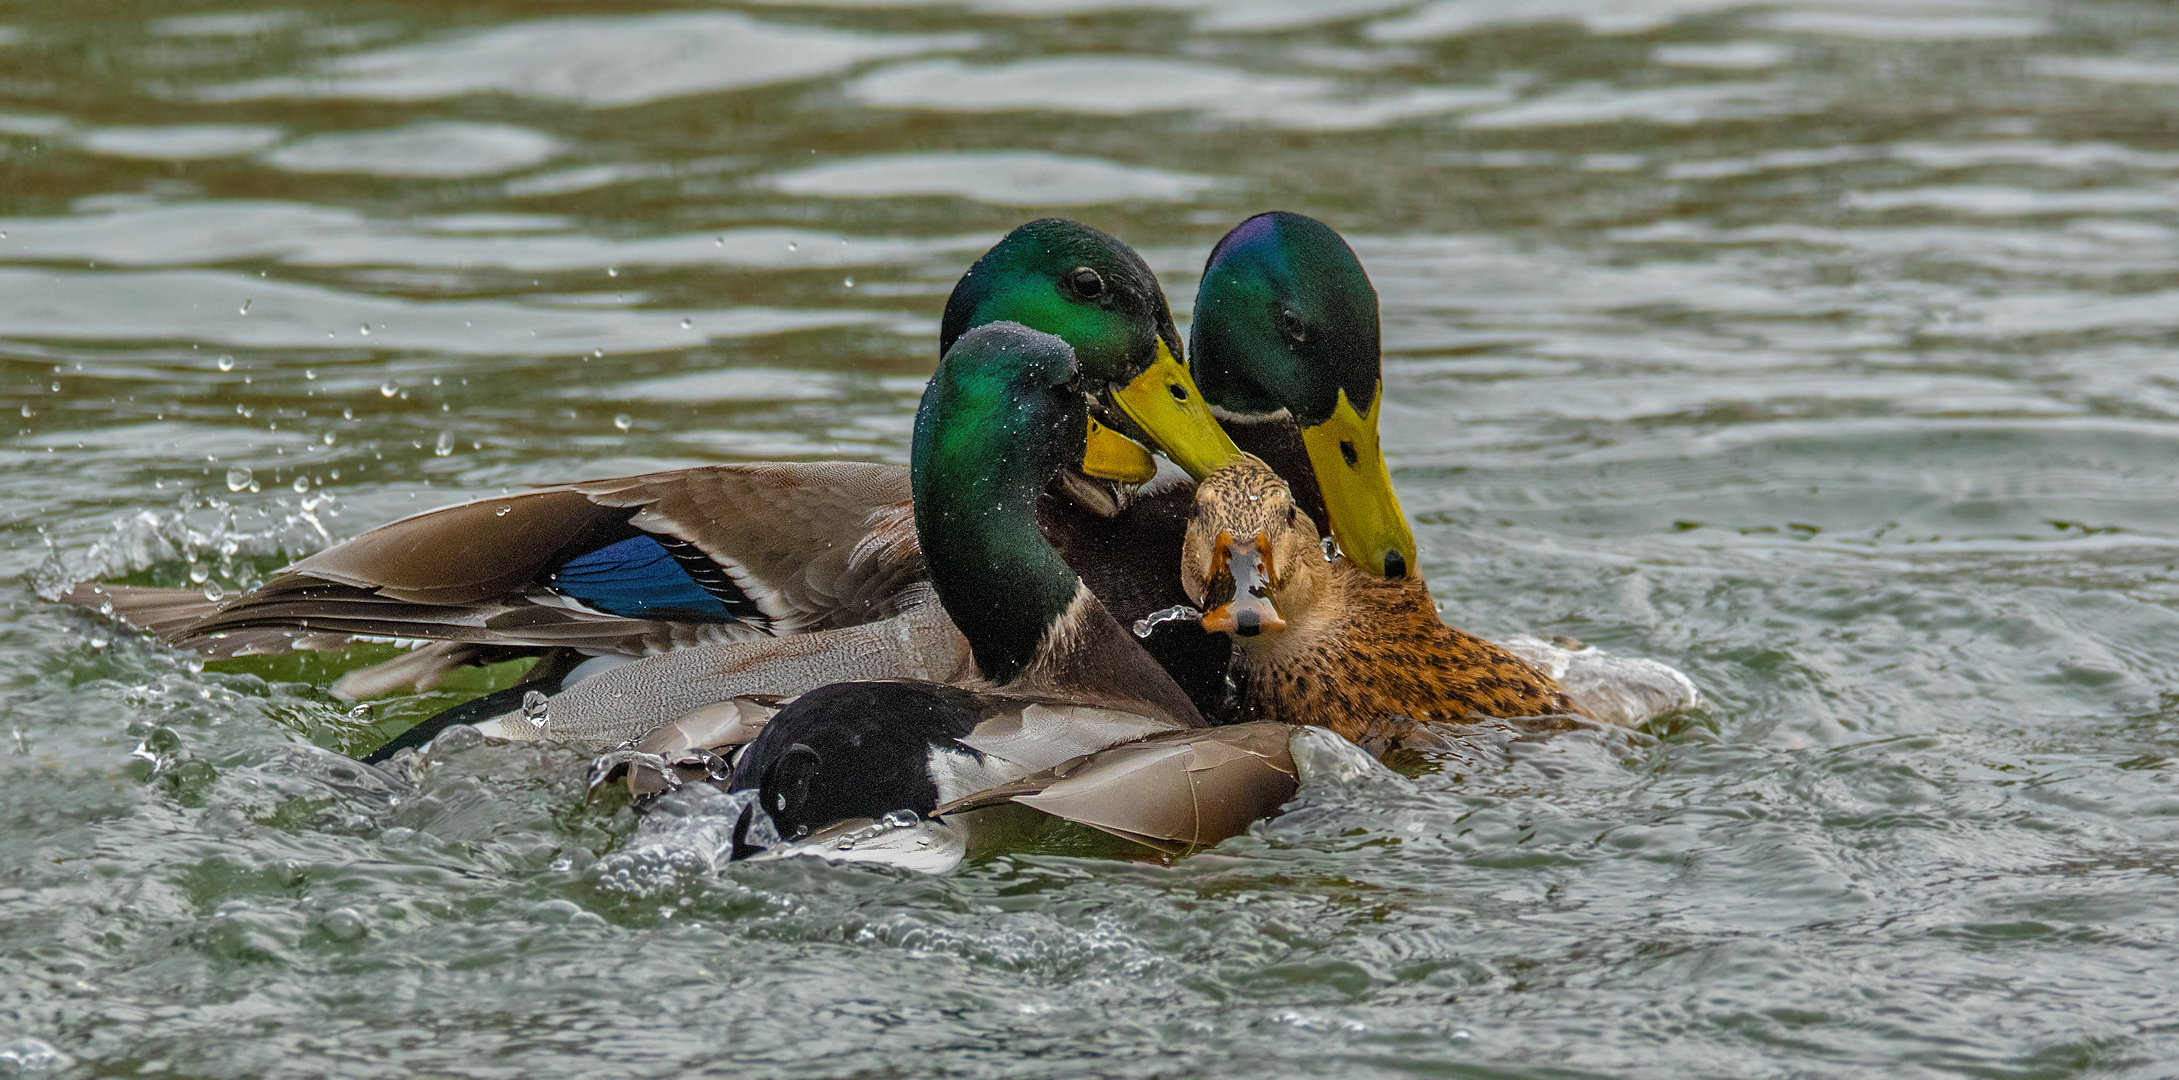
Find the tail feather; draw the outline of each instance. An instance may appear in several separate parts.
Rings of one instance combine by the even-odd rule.
[[[83,582],[57,597],[61,603],[109,613],[133,627],[156,635],[170,642],[184,634],[190,626],[219,610],[218,604],[196,590],[128,586]]]
[[[505,653],[505,648],[464,642],[435,642],[414,649],[392,659],[343,674],[330,689],[334,695],[350,700],[360,700],[397,692],[425,693],[432,689],[450,672],[469,665],[491,662],[495,653]]]

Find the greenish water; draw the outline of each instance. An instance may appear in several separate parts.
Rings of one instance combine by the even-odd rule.
[[[554,3],[40,4],[0,1],[0,577],[0,1076],[51,1049],[63,1076],[1109,1076],[2166,1077],[2179,1065],[2179,11],[2156,2],[1590,0],[1263,2],[1240,0],[753,4],[606,15]],[[1169,867],[1025,852],[934,879],[798,863],[711,871],[580,798],[581,754],[487,746],[451,756],[413,783],[378,778],[337,755],[434,702],[393,702],[351,717],[305,664],[214,671],[34,596],[69,571],[241,587],[287,558],[400,514],[517,485],[731,459],[904,456],[944,294],[969,260],[1013,224],[1051,211],[1079,217],[1141,247],[1183,316],[1206,248],[1234,221],[1268,206],[1317,214],[1350,235],[1384,297],[1387,450],[1447,618],[1484,634],[1561,633],[1682,666],[1717,704],[1709,718],[1632,742],[1568,736],[1419,778],[1312,790],[1248,835]]]

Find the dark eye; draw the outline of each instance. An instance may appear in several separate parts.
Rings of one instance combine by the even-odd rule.
[[[1291,310],[1281,309],[1278,320],[1281,331],[1294,342],[1304,342],[1307,338],[1307,326],[1300,316]]]
[[[1072,292],[1083,299],[1094,299],[1105,293],[1105,282],[1101,275],[1094,269],[1087,267],[1079,267],[1069,273],[1064,279]]]

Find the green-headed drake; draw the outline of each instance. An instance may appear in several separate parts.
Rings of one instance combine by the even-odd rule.
[[[1275,808],[1296,789],[1286,732],[1276,724],[1205,730],[1195,707],[1064,561],[1040,529],[1037,505],[1061,471],[1077,466],[1086,447],[1086,414],[1073,352],[1063,340],[1007,321],[978,326],[954,341],[924,394],[916,419],[911,468],[914,525],[933,589],[965,644],[968,664],[951,678],[829,682],[799,694],[772,715],[770,702],[745,698],[721,704],[711,714],[730,723],[685,720],[604,761],[601,779],[628,763],[637,792],[654,792],[687,780],[727,778],[729,790],[756,792],[755,810],[745,810],[736,847],[750,849],[750,818],[761,811],[775,828],[754,835],[793,841],[845,822],[920,821],[969,797],[1037,806],[1160,846],[1214,843]],[[1155,737],[1157,742],[994,797],[992,790],[1112,746]],[[803,638],[853,641],[834,631]]]
[[[374,530],[305,559],[247,594],[216,603],[187,591],[80,585],[66,600],[104,608],[177,644],[217,657],[339,646],[355,635],[443,642],[348,678],[341,688],[355,697],[429,685],[452,666],[542,648],[637,656],[691,646],[862,624],[898,612],[901,588],[924,574],[908,519],[908,472],[894,465],[852,463],[766,463],[706,467],[552,487],[426,512]],[[1055,334],[1077,351],[1073,387],[1087,402],[1085,455],[1075,473],[1107,482],[1144,481],[1155,468],[1145,452],[1113,429],[1140,436],[1198,474],[1225,463],[1236,453],[1178,360],[1179,338],[1156,279],[1135,252],[1107,235],[1071,221],[1047,219],[1019,227],[972,265],[948,299],[941,327],[941,353],[973,327],[1006,320]]]

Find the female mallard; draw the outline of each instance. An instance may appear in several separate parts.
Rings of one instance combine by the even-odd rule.
[[[846,819],[880,819],[904,810],[926,818],[948,804],[1108,747],[1203,726],[1194,705],[1108,612],[1040,532],[1036,504],[1056,476],[1081,458],[1085,431],[1083,398],[1073,387],[1076,360],[1064,341],[1009,323],[994,323],[964,334],[946,354],[924,395],[916,420],[911,469],[914,524],[934,591],[966,644],[972,665],[954,681],[864,681],[821,685],[788,702],[736,756],[729,790],[754,790],[780,837],[791,841]],[[1231,804],[1241,824],[1273,809],[1294,791],[1292,762],[1281,739],[1255,732],[1262,753],[1237,752],[1259,764],[1212,801]],[[1140,773],[1145,784],[1105,784],[1097,801],[1141,805],[1193,806],[1205,800],[1200,784],[1156,782],[1170,773]],[[697,759],[715,763],[725,744],[704,745],[695,728],[683,724],[674,734]],[[1210,737],[1222,748],[1251,733],[1229,732]],[[677,752],[652,767],[671,767],[687,756]],[[1032,802],[1053,783],[1018,796]],[[1191,822],[1182,835],[1197,838],[1202,830]]]
[[[1389,720],[1468,722],[1478,719],[1569,715],[1626,725],[1697,703],[1695,688],[1679,672],[1661,664],[1533,643],[1527,656],[1444,624],[1422,580],[1369,575],[1327,555],[1313,520],[1299,508],[1284,482],[1261,461],[1243,459],[1200,483],[1182,557],[1182,580],[1195,603],[1204,607],[1203,628],[1232,636],[1241,715],[1250,719],[1325,726],[1356,742],[1375,737]],[[1579,678],[1571,687],[1556,676],[1571,672]]]

